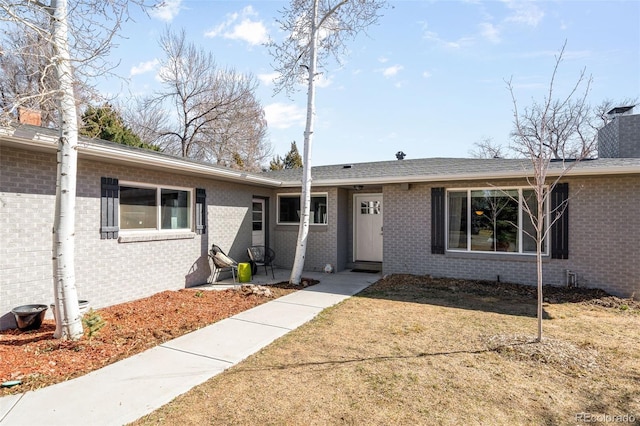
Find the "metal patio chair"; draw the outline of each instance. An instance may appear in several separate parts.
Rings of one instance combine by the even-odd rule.
[[[238,263],[233,259],[229,257],[224,253],[220,247],[214,244],[211,249],[209,253],[209,257],[213,266],[212,265],[211,283],[217,282],[220,272],[231,270],[232,275],[234,283],[236,283],[236,279]]]
[[[267,267],[271,267],[272,276],[275,280],[275,277],[273,267],[273,262],[276,256],[274,251],[270,248],[262,246],[252,246],[247,249],[248,255],[251,261],[252,267],[252,274],[254,270],[253,264],[256,268],[260,266],[265,266],[265,274],[268,275]]]

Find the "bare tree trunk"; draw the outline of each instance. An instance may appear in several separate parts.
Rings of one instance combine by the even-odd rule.
[[[538,184],[540,191],[537,195],[537,214],[536,237],[536,257],[537,279],[537,341],[542,342],[542,329],[543,307],[543,274],[542,249],[544,240],[543,236],[544,218],[544,199],[543,197],[544,185]]]
[[[75,266],[74,262],[75,244],[75,210],[78,127],[68,40],[67,9],[67,0],[51,0],[52,20],[53,46],[56,57],[54,64],[59,81],[60,129],[57,158],[57,176],[55,210],[53,233],[53,260],[54,294],[57,317],[55,338],[79,339],[83,335],[83,331],[75,282]]]
[[[306,124],[304,136],[303,165],[303,171],[301,201],[301,208],[299,230],[295,256],[289,283],[295,284],[299,284],[301,280],[305,261],[308,235],[309,231],[311,188],[312,179],[311,174],[311,152],[313,135],[315,112],[315,86],[314,79],[316,74],[317,62],[317,49],[318,27],[317,22],[318,4],[318,0],[314,0],[312,15],[312,23],[310,45],[310,59],[308,69],[308,85],[307,108]]]

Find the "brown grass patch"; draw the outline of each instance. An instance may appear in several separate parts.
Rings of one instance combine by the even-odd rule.
[[[501,425],[524,424],[580,424],[576,415],[632,415],[637,425],[640,417],[640,310],[633,307],[603,307],[594,302],[598,294],[558,292],[554,303],[545,303],[544,339],[541,344],[532,343],[536,332],[535,301],[528,289],[510,285],[431,279],[427,277],[392,276],[375,284],[358,295],[322,312],[316,319],[285,336],[243,362],[173,401],[134,424],[344,424],[361,425],[484,424]]]

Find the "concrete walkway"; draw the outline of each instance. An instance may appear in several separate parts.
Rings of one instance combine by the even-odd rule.
[[[343,272],[336,274],[305,273],[303,276],[320,280],[320,284],[295,292],[183,336],[136,355],[75,379],[38,390],[0,398],[0,422],[1,426],[20,425],[61,425],[122,425],[140,418],[241,361],[290,331],[313,319],[319,312],[359,292],[380,278],[379,274]],[[252,283],[280,282],[288,280],[289,271],[277,270],[276,280],[259,272]],[[212,289],[229,287],[228,279],[224,284],[204,286]]]

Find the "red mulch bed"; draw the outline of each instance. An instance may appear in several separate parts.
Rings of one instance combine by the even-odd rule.
[[[0,396],[23,392],[47,386],[80,376],[122,359],[133,355],[172,339],[234,315],[304,287],[283,283],[269,287],[272,293],[272,298],[234,290],[217,291],[190,289],[175,291],[165,291],[147,298],[96,310],[106,324],[90,340],[85,326],[85,336],[77,341],[67,341],[54,338],[55,321],[46,319],[38,330],[22,331],[17,329],[0,331],[0,384],[9,381],[20,380],[22,384],[11,387],[0,387]],[[318,282],[304,279],[303,284],[311,285]]]

